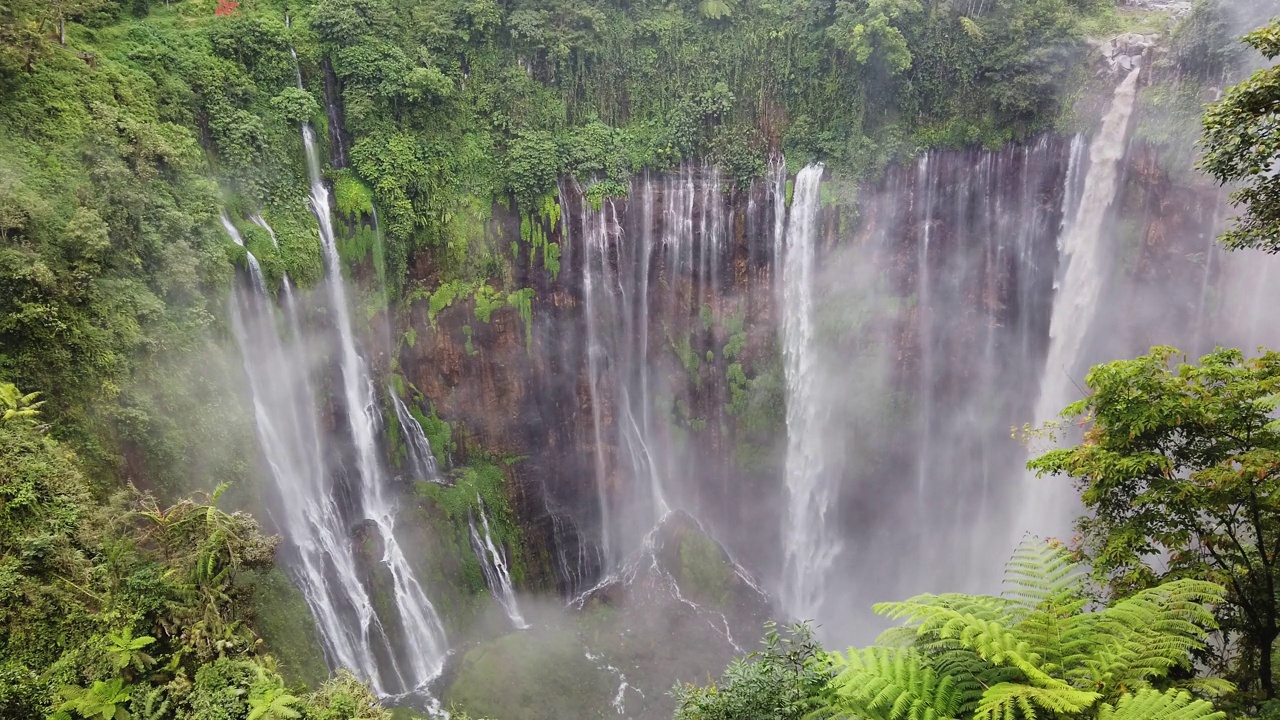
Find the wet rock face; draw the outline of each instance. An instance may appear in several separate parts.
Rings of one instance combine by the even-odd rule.
[[[494,247],[516,247],[511,276],[487,281],[497,296],[532,289],[532,313],[528,323],[509,302],[490,313],[480,312],[473,292],[461,294],[442,310],[427,297],[412,303],[393,324],[413,331],[412,342],[398,342],[398,367],[412,388],[405,398],[455,424],[456,457],[474,450],[518,459],[510,471],[509,494],[539,565],[529,568],[526,584],[573,597],[597,582],[604,568],[635,547],[662,514],[650,499],[650,475],[659,474],[669,485],[670,505],[690,508],[720,538],[735,548],[738,540],[768,546],[775,524],[757,517],[776,488],[777,471],[763,463],[745,469],[737,456],[743,447],[771,458],[769,441],[781,433],[753,415],[749,432],[730,405],[775,354],[771,204],[760,186],[748,191],[710,180],[707,167],[691,165],[679,175],[636,177],[629,196],[592,203],[573,183],[564,183],[557,220],[496,208],[486,231]],[[411,283],[432,289],[441,285],[430,255],[414,258]],[[639,467],[626,433],[629,424],[640,428],[654,471]],[[531,242],[530,222],[541,228],[536,242],[557,247],[558,271],[547,268],[546,250]]]
[[[1145,57],[1150,49],[1156,46],[1158,36],[1133,33],[1125,33],[1112,38],[1108,41],[1101,43],[1099,50],[1106,67],[1113,75],[1122,76],[1135,68],[1143,65]]]
[[[770,614],[770,601],[746,572],[687,514],[674,510],[647,536],[643,548],[628,558],[619,571],[575,602],[583,626],[588,629],[587,642],[593,653],[627,681],[628,692],[623,697],[627,717],[667,718],[675,708],[667,693],[675,682],[692,682],[705,678],[708,668],[718,668],[754,649]]]

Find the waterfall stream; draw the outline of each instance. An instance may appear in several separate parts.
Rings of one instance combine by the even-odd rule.
[[[473,551],[480,563],[486,584],[503,609],[515,629],[522,630],[529,627],[521,613],[514,592],[505,551],[494,543],[482,498],[477,494],[475,506],[480,518],[483,535],[477,531],[474,515],[468,518],[469,532]]]
[[[432,482],[441,482],[437,462],[423,428],[393,388],[388,388],[388,394],[392,400],[403,439],[406,446],[409,467],[415,479]]]
[[[311,187],[311,205],[319,225],[330,308],[336,325],[342,382],[340,388],[352,441],[356,450],[358,491],[363,519],[370,523],[382,547],[381,562],[390,575],[393,603],[400,643],[394,657],[380,663],[377,668],[363,668],[381,693],[411,692],[421,687],[441,671],[448,648],[442,625],[430,600],[414,575],[395,533],[396,508],[388,490],[388,479],[380,457],[378,443],[380,421],[371,377],[356,347],[340,259],[337,251],[328,193],[320,173],[320,162],[313,131],[309,124],[302,127]]]
[[[1070,402],[1082,396],[1082,366],[1087,360],[1084,354],[1085,340],[1096,316],[1114,245],[1107,241],[1112,234],[1104,227],[1116,194],[1122,161],[1126,150],[1131,117],[1136,100],[1140,67],[1132,69],[1117,87],[1110,107],[1089,149],[1089,162],[1082,193],[1074,218],[1065,228],[1059,245],[1065,270],[1056,286],[1049,332],[1049,346],[1034,416],[1036,423],[1051,420]],[[1070,484],[1039,481],[1033,478],[1026,492],[1017,528],[1018,533],[1028,531],[1061,537],[1068,533],[1080,506]]]
[[[783,537],[784,563],[782,593],[784,607],[796,617],[815,618],[823,598],[823,585],[840,546],[829,516],[835,502],[835,487],[824,467],[821,388],[814,360],[814,273],[818,227],[819,188],[824,169],[821,164],[807,166],[797,174],[781,259],[783,303],[782,336],[787,393],[786,412],[787,443],[785,477],[787,496]]]
[[[680,417],[680,408],[672,406],[671,390],[659,369],[674,359],[684,364],[687,372],[696,373],[702,362],[691,354],[689,335],[710,321],[725,247],[726,219],[718,169],[705,165],[685,164],[679,173],[656,179],[646,173],[634,179],[628,199],[601,198],[597,203],[577,184],[561,195],[561,205],[574,214],[579,237],[567,228],[565,244],[580,254],[582,301],[587,344],[587,387],[590,404],[593,460],[600,512],[601,544],[609,570],[614,568],[626,553],[636,549],[645,533],[674,507],[690,509],[699,499],[678,491],[686,466],[676,459],[683,453],[671,422],[694,422]]]

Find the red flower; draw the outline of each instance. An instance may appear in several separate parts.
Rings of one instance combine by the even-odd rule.
[[[237,10],[240,4],[235,0],[218,0],[218,5],[215,11],[215,16],[232,16]]]

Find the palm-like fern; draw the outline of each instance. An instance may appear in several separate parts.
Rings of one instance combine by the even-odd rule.
[[[1089,603],[1084,572],[1064,548],[1037,540],[1024,542],[1007,567],[1005,592],[1001,597],[954,594],[918,596],[907,601],[877,605],[876,612],[907,625],[884,634],[881,647],[833,656],[837,708],[827,708],[870,720],[941,720],[948,717],[1002,720],[1105,717],[1183,720],[1216,717],[1211,705],[1176,691],[1159,692],[1151,686],[1177,667],[1190,667],[1190,654],[1201,647],[1214,620],[1206,605],[1222,602],[1223,588],[1211,583],[1182,579],[1142,592],[1097,612],[1085,612]],[[1134,715],[1141,707],[1157,714]]]
[[[38,420],[41,407],[45,401],[35,401],[40,393],[36,392],[23,395],[14,384],[0,382],[0,422],[24,422],[33,423]]]

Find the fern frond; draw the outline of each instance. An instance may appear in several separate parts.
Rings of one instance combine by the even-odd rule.
[[[984,692],[974,714],[974,720],[1003,720],[1021,717],[1030,720],[1038,718],[1053,718],[1060,714],[1068,715],[1083,712],[1095,703],[1100,697],[1097,693],[1081,690],[1062,684],[1052,687],[1041,687],[1012,683],[1000,683],[989,688]]]
[[[1085,581],[1087,573],[1084,567],[1073,560],[1067,548],[1059,543],[1047,541],[1028,534],[1020,544],[1005,568],[1005,590],[1001,596],[1017,601],[1029,612],[1046,606],[1063,608],[1075,605],[1083,607],[1085,600]]]
[[[877,613],[896,619],[905,618],[908,624],[918,624],[917,633],[930,653],[964,648],[995,665],[1007,665],[1018,669],[1032,685],[1050,687],[1066,684],[1052,677],[1042,669],[1043,660],[1037,650],[1006,625],[1009,617],[1007,600],[985,596],[934,596],[926,595],[904,602],[875,605]]]
[[[831,683],[836,692],[832,709],[875,720],[955,720],[977,700],[982,687],[969,676],[941,674],[930,666],[928,658],[913,649],[872,647],[859,651],[850,650],[847,656],[833,652],[833,664],[839,673]]]
[[[1160,692],[1152,690],[1141,690],[1134,694],[1127,694],[1120,698],[1116,705],[1102,704],[1098,716],[1098,720],[1225,720],[1226,714],[1215,710],[1209,702],[1192,698],[1190,694],[1184,691],[1174,691]]]
[[[1177,580],[1138,593],[1092,616],[1098,618],[1092,630],[1091,647],[1082,651],[1069,674],[1098,688],[1110,688],[1112,692],[1143,687],[1153,678],[1165,677],[1174,667],[1190,666],[1192,653],[1202,648],[1209,628],[1215,627],[1215,620],[1204,603],[1221,603],[1223,591],[1220,586],[1197,580]]]

